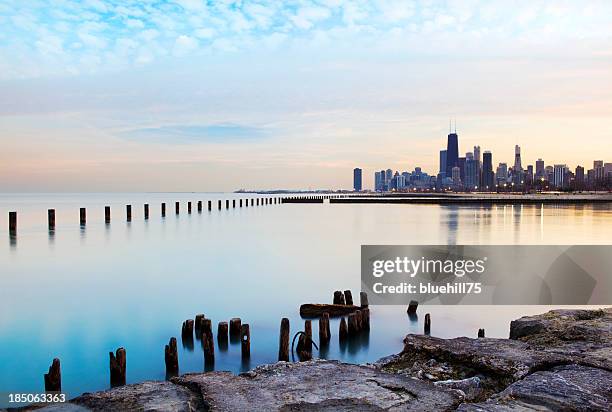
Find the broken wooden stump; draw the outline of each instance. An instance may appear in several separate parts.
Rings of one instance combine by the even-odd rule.
[[[351,306],[342,304],[304,304],[300,306],[300,315],[303,317],[311,317],[313,318],[322,316],[323,313],[328,313],[330,317],[336,317],[346,315],[360,309],[360,307],[352,305]]]
[[[348,336],[351,337],[355,336],[360,332],[358,316],[356,313],[352,313],[348,315]]]
[[[168,344],[165,347],[165,358],[166,374],[167,378],[169,377],[178,376],[179,368],[178,357],[177,342],[175,337],[171,337]]]
[[[207,203],[208,212],[209,211],[213,210],[212,209],[212,201],[209,200]]]
[[[9,231],[11,235],[14,235],[16,233],[17,227],[17,212],[13,211],[14,212],[9,212]]]
[[[360,306],[363,308],[367,308],[369,305],[368,300],[368,296],[366,292],[360,292]]]
[[[55,229],[55,209],[48,209],[48,230],[52,231],[53,230]]]
[[[232,201],[232,207],[235,208],[236,206],[236,201],[234,198]]]
[[[144,219],[147,220],[149,219],[149,204],[144,204]]]
[[[58,358],[54,358],[50,367],[49,368],[48,373],[44,374],[45,392],[61,392],[61,372],[60,361]]]
[[[329,319],[329,313],[325,312],[319,320],[319,339],[320,345],[324,345],[328,343],[331,337]]]
[[[226,199],[226,209],[229,209],[229,201],[230,200]]]
[[[241,333],[241,319],[239,318],[234,318],[230,319],[229,327],[229,331],[230,339],[235,338],[239,338]]]
[[[484,338],[485,336],[485,329],[481,328],[478,331],[478,338]]]
[[[175,214],[177,214],[178,215],[180,211],[180,204],[179,202],[175,202]]]
[[[344,317],[342,317],[340,322],[339,329],[339,339],[341,340],[345,340],[348,336],[348,327],[346,321]]]
[[[240,328],[241,351],[242,358],[249,358],[250,356],[250,335],[249,324],[242,324]]]
[[[192,212],[192,203],[193,202],[189,201],[188,202],[187,208],[188,214],[191,214]]]
[[[289,362],[289,350],[290,328],[290,323],[288,318],[282,318],[280,328],[279,346],[279,350],[278,361],[284,361]]]
[[[85,226],[86,224],[86,208],[80,208],[79,219],[80,217],[80,224],[81,226]]]
[[[126,205],[126,220],[127,222],[131,222],[132,218],[132,214],[131,205]]]
[[[198,201],[197,204],[197,209],[198,213],[202,212],[202,201]]]
[[[336,305],[344,305],[346,304],[344,294],[343,295],[342,291],[334,291],[333,304]]]
[[[344,291],[345,303],[347,305],[353,305],[353,302],[352,293],[350,290],[346,290]]]
[[[202,325],[201,329],[202,333],[212,334],[212,321],[211,319],[203,318],[202,321]]]
[[[204,353],[205,364],[214,364],[214,341],[213,335],[211,331],[203,331],[201,339]]]
[[[414,300],[411,300],[407,309],[407,313],[410,315],[412,314],[416,314],[418,306],[418,302]]]
[[[109,206],[105,206],[105,210],[104,214],[105,218],[105,223],[107,224],[111,222],[111,207]]]
[[[369,308],[363,308],[362,310],[361,308],[362,325],[362,329],[368,331],[370,330],[370,313]]]
[[[424,327],[424,334],[428,335],[430,334],[431,326],[431,318],[429,313],[428,312],[425,316]]]
[[[228,334],[229,330],[227,322],[223,321],[218,323],[217,335],[217,339],[220,351],[226,351],[228,347],[229,338]]]
[[[192,319],[188,319],[183,322],[181,332],[181,336],[185,337],[189,337],[193,338],[194,325],[194,321]]]
[[[196,338],[200,338],[201,333],[202,329],[202,324],[205,317],[205,315],[203,314],[196,314],[195,318],[194,327]]]
[[[164,217],[166,216],[166,203],[161,203],[161,216]]]
[[[218,200],[218,210],[221,210],[222,208],[222,200]]]
[[[110,362],[110,383],[112,387],[122,386],[126,384],[126,353],[125,349],[121,347],[117,349],[115,355],[113,352],[109,352]]]

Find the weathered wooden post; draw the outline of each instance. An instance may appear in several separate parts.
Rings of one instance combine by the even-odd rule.
[[[55,209],[48,209],[48,229],[50,230],[54,230],[55,228]]]
[[[217,336],[219,341],[227,341],[228,339],[228,323],[224,321],[218,323],[218,332]]]
[[[218,210],[221,210],[222,208],[222,200],[218,200]]]
[[[236,206],[236,201],[234,198],[232,201],[232,208],[235,208]]]
[[[424,334],[428,335],[430,334],[431,326],[431,318],[429,313],[428,312],[425,316],[424,327]]]
[[[366,330],[370,330],[370,313],[369,308],[362,308],[361,311],[362,329],[368,331]]]
[[[256,200],[256,205],[259,206],[260,204],[260,200],[258,197]]]
[[[412,315],[416,314],[418,306],[418,302],[414,300],[411,300],[407,309],[407,313],[410,315]]]
[[[284,361],[289,362],[289,350],[290,328],[290,323],[288,318],[282,318],[280,328],[279,346],[279,350],[278,361]]]
[[[360,292],[360,305],[362,308],[366,308],[369,306],[367,293],[365,292]]]
[[[348,305],[353,305],[353,303],[352,292],[349,290],[345,290],[344,292],[345,300],[345,304]]]
[[[147,220],[149,219],[149,204],[144,204],[144,219]]]
[[[245,207],[249,207],[249,199],[245,199]]]
[[[177,342],[175,337],[171,337],[168,344],[165,347],[165,359],[166,373],[167,377],[176,376],[178,375],[179,369]]]
[[[206,315],[202,314],[196,314],[195,318],[194,327],[195,333],[197,338],[199,338],[200,337],[203,325],[203,321]]]
[[[111,207],[109,206],[105,206],[105,214],[104,212],[105,219],[105,223],[107,224],[111,222]]]
[[[192,202],[190,201],[188,201],[188,214],[191,214],[192,212]]]
[[[333,304],[336,304],[345,305],[345,298],[343,293],[341,292],[343,291],[334,291]]]
[[[54,358],[50,367],[49,368],[48,373],[44,374],[44,378],[45,392],[61,392],[61,372],[60,361],[58,358]]]
[[[346,321],[344,317],[342,317],[340,322],[339,329],[339,339],[342,340],[346,339],[348,336],[348,327]]]
[[[202,343],[204,354],[205,363],[209,364],[213,364],[215,355],[214,354],[214,343],[212,331],[208,330],[202,332]]]
[[[309,352],[310,353],[310,357],[312,357],[312,335],[313,337],[312,330],[312,321],[310,320],[305,320],[305,329],[304,331],[306,336],[305,345],[305,350]]]
[[[80,225],[82,226],[86,225],[86,208],[80,208],[80,215],[79,213],[80,219]]]
[[[356,313],[352,313],[348,315],[348,336],[353,336],[357,335],[359,331],[359,327],[358,320]]]
[[[164,217],[166,216],[166,203],[161,203],[161,216]]]
[[[212,209],[212,201],[209,200],[207,203],[208,211],[211,211]]]
[[[327,344],[330,340],[331,337],[329,319],[329,313],[325,312],[319,320],[319,341],[321,345]]]
[[[241,199],[239,199],[239,207],[243,207],[242,202],[243,204],[243,200]]]
[[[122,386],[126,384],[126,353],[125,349],[121,347],[116,350],[116,354],[113,354],[113,351],[109,352],[110,362],[110,381],[111,387]]]
[[[236,340],[240,337],[241,331],[241,319],[239,318],[232,318],[231,320],[230,318],[229,329],[230,339],[236,339]]]
[[[484,338],[485,336],[485,329],[481,328],[478,331],[478,338]]]
[[[211,319],[203,318],[202,321],[202,325],[201,329],[202,333],[210,334],[212,337],[212,321]]]
[[[254,201],[256,200],[252,199],[251,200],[251,206],[254,206]]]
[[[241,350],[242,358],[249,358],[250,356],[250,335],[249,324],[242,324],[241,327],[240,337],[241,343]]]
[[[229,209],[229,199],[226,199],[226,209]]]
[[[175,214],[177,214],[178,215],[180,211],[180,202],[175,202]]]
[[[202,201],[198,201],[197,204],[197,209],[198,213],[202,212]]]
[[[126,218],[127,222],[131,222],[132,218],[132,216],[131,205],[126,205]]]
[[[298,340],[297,351],[300,361],[307,361],[312,359],[312,325],[310,320],[306,320],[304,334],[300,334]]]
[[[15,212],[9,212],[9,231],[11,235],[15,234],[17,229],[17,212],[13,211]]]
[[[194,321],[192,319],[188,319],[183,322],[181,332],[182,337],[189,337],[193,338],[194,325]]]

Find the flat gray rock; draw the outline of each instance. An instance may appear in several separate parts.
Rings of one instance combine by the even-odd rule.
[[[205,374],[188,374],[178,378],[173,378],[173,382],[199,392],[210,410],[217,411],[258,410],[303,411],[336,411],[340,410],[353,411],[441,411],[455,409],[461,400],[455,391],[435,387],[429,383],[394,374],[386,373],[370,367],[340,363],[336,361],[313,360],[308,362],[294,363],[281,362],[256,368],[251,372],[237,376],[226,372],[216,372]]]

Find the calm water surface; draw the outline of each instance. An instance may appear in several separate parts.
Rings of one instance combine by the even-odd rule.
[[[180,330],[182,321],[202,312],[215,323],[238,316],[251,325],[251,362],[242,364],[239,345],[230,344],[226,352],[216,348],[215,369],[239,372],[277,359],[279,319],[290,317],[292,334],[304,328],[298,312],[301,302],[331,302],[333,290],[350,288],[356,296],[360,286],[360,244],[610,244],[612,208],[609,204],[592,206],[457,206],[372,204],[290,204],[206,211],[206,201],[246,196],[230,194],[0,194],[0,391],[33,392],[44,390],[43,376],[55,356],[62,360],[62,386],[69,396],[109,388],[108,353],[123,345],[127,351],[127,383],[165,378],[164,346],[172,335],[179,339],[180,373],[203,371],[203,354],[197,341],[193,350],[180,346]],[[338,320],[332,320],[332,341],[325,357],[361,364],[400,351],[405,333],[421,333],[424,312],[432,314],[432,335],[442,337],[475,336],[478,328],[484,327],[489,337],[508,337],[509,321],[523,315],[544,312],[548,307],[459,307],[427,306],[417,321],[408,320],[403,306],[371,307],[371,330],[369,336],[341,347],[337,340]],[[8,210],[19,211],[17,238],[11,238],[7,230]],[[47,231],[47,208],[56,208],[56,231]],[[87,227],[79,226],[78,207],[88,208]],[[125,204],[133,204],[133,222],[125,221]],[[112,223],[104,223],[104,205],[112,206]],[[151,204],[151,218],[143,221],[142,204]],[[160,202],[167,202],[167,217],[160,218]],[[204,211],[200,215],[196,210],[196,201],[204,200]],[[181,201],[181,215],[174,215],[174,201]],[[186,201],[193,201],[193,214],[187,215]]]

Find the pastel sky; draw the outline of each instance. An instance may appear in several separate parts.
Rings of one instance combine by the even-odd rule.
[[[473,0],[441,1],[241,1],[161,0],[73,1],[4,0],[0,5],[0,191],[227,191],[243,188],[351,188],[353,166],[363,167],[366,187],[371,187],[375,169],[413,170],[416,165],[436,174],[439,150],[445,146],[449,118],[456,119],[461,152],[470,151],[475,144],[493,152],[493,162],[512,162],[515,143],[522,146],[525,165],[542,156],[547,163],[591,166],[594,159],[612,161],[612,1],[511,1]]]

